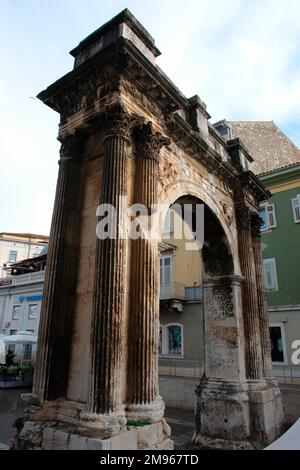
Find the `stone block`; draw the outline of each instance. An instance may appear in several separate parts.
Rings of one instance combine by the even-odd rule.
[[[163,447],[162,445],[163,450],[173,450],[174,448],[174,442],[170,439],[165,439],[167,440],[163,441]]]
[[[88,450],[87,443],[87,437],[82,436],[75,434],[71,434],[69,439],[68,446],[68,450]]]
[[[54,428],[46,427],[43,432],[42,449],[45,450],[52,450],[53,446],[53,445],[55,430]]]
[[[145,426],[142,427],[137,429],[137,441],[138,449],[146,449],[158,443],[159,441],[159,427],[160,423],[153,423],[153,424]]]
[[[90,450],[110,450],[110,443],[111,445],[110,439],[106,439],[104,440],[92,438],[88,438],[87,441],[87,449]]]
[[[61,430],[56,430],[54,436],[53,446],[52,449],[57,450],[67,450],[69,437],[70,435],[69,433]]]
[[[135,450],[138,448],[137,445],[137,438],[136,429],[132,429],[127,431],[126,431],[118,435],[112,436],[110,439],[110,450]]]

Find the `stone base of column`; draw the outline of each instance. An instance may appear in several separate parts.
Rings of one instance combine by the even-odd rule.
[[[240,383],[222,379],[204,380],[196,392],[196,432],[193,438],[193,445],[197,447],[215,449],[256,449],[264,447],[278,437],[284,430],[284,418],[279,388],[269,385],[263,381],[244,382]]]
[[[160,422],[164,415],[164,411],[165,407],[162,397],[158,396],[152,403],[146,404],[132,404],[127,406],[126,411],[127,421],[146,421],[150,423]]]
[[[268,381],[264,389],[259,389],[257,390],[253,384],[249,384],[249,411],[251,416],[252,428],[252,434],[253,438],[264,446],[271,443],[281,435],[286,430],[284,414],[280,390],[277,384],[272,381]]]
[[[60,422],[26,421],[22,429],[15,437],[10,450],[172,450],[174,446],[173,442],[170,438],[170,430],[164,419],[159,422],[139,427],[129,426],[123,431],[108,438],[91,437],[85,434],[80,430]]]
[[[27,395],[23,397],[24,403],[24,419],[17,420],[15,427],[15,433],[11,446],[11,450],[124,450],[153,449],[162,450],[173,449],[173,443],[170,438],[170,428],[162,417],[158,422],[146,424],[127,421],[123,409],[118,413],[112,413],[104,415],[86,413],[82,408],[82,404],[64,400],[60,400],[39,404],[31,395]]]

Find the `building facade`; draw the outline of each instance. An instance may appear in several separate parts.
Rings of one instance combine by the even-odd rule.
[[[260,175],[261,180],[272,193],[272,197],[261,205],[261,215],[264,221],[262,228],[262,247],[264,270],[265,286],[267,293],[272,351],[272,359],[274,367],[274,372],[280,381],[291,383],[300,383],[300,366],[297,362],[297,358],[293,359],[293,355],[297,349],[295,341],[300,340],[300,291],[299,287],[300,273],[300,164],[295,163]]]
[[[182,215],[174,211],[171,207],[167,213],[162,235],[163,243],[160,249],[160,332],[159,355],[159,378],[160,392],[167,407],[194,410],[195,390],[204,371],[204,346],[203,287],[203,267],[201,250],[187,250],[186,247],[191,239],[191,230],[187,225],[182,224]],[[180,230],[180,238],[176,236],[176,225]]]
[[[21,260],[39,256],[42,250],[48,243],[49,237],[41,235],[26,233],[16,233],[2,232],[0,235],[0,280],[6,277],[11,265]]]
[[[21,331],[27,331],[38,334],[43,294],[44,278],[45,274],[46,254],[32,258],[12,265],[10,274],[4,279],[0,280],[0,335],[14,335]],[[16,360],[23,359],[34,362],[37,348],[35,344],[27,344],[24,349],[22,344],[10,344],[9,347],[13,351],[16,356]],[[12,276],[11,272],[17,273]]]

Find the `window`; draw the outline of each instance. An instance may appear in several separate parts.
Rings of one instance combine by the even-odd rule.
[[[277,221],[276,217],[275,206],[274,204],[265,203],[261,205],[260,211],[260,215],[263,220],[264,223],[261,227],[261,231],[264,231],[277,227]]]
[[[16,262],[17,258],[17,251],[10,251],[8,262],[12,263]]]
[[[31,360],[32,356],[32,344],[25,344],[24,346],[24,350],[23,359],[27,360]]]
[[[170,234],[171,226],[171,212],[169,208],[165,217],[163,228],[163,234]]]
[[[300,195],[299,193],[296,197],[291,200],[293,213],[294,221],[296,223],[300,223]]]
[[[203,300],[203,291],[202,287],[198,286],[194,286],[192,287],[185,287],[185,300],[190,301],[199,301]]]
[[[22,306],[14,306],[13,308],[13,312],[12,319],[14,320],[18,320],[20,319],[21,307]]]
[[[182,356],[183,358],[183,326],[180,324],[170,324],[166,325],[161,325],[160,329],[159,344],[159,354],[165,356],[171,356],[175,357]]]
[[[284,330],[283,326],[280,324],[270,324],[269,330],[270,332],[271,348],[271,352],[272,362],[277,363],[286,363],[286,350]]]
[[[10,335],[15,335],[16,334],[18,330],[13,329],[15,330],[10,330]]]
[[[28,319],[36,319],[37,317],[37,308],[38,308],[37,304],[30,304],[29,307]]]
[[[170,256],[162,256],[160,259],[160,283],[163,284],[168,285],[172,283],[172,257]]]
[[[168,354],[181,355],[182,353],[182,326],[178,325],[170,325],[172,326],[168,326]]]
[[[264,281],[265,289],[268,290],[278,290],[278,284],[276,268],[275,258],[269,258],[271,259],[267,259],[263,260],[264,276]]]
[[[11,351],[13,354],[15,351],[15,344],[10,344],[8,347],[8,351]]]

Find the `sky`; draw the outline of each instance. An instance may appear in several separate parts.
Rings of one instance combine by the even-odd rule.
[[[300,4],[299,0],[117,0],[0,0],[0,231],[49,234],[58,168],[59,144],[57,139],[59,115],[35,98],[38,93],[73,68],[73,58],[67,53],[86,36],[127,7],[151,34],[162,54],[157,60],[158,64],[187,97],[198,94],[207,105],[213,123],[224,118],[228,120],[273,120],[300,148]]]

